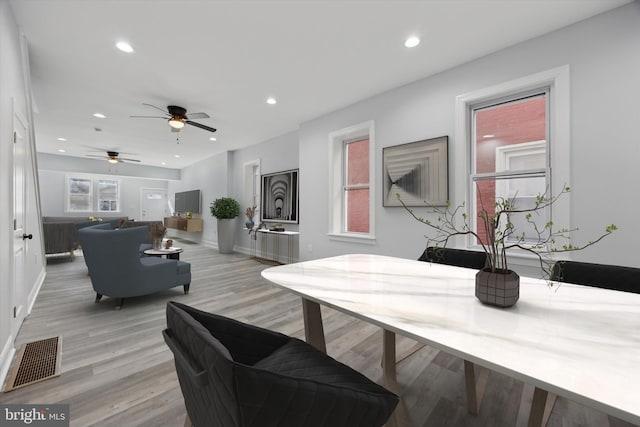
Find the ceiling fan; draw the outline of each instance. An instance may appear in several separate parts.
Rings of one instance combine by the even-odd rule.
[[[159,118],[167,120],[170,126],[172,132],[179,132],[186,124],[197,127],[212,132],[216,132],[216,129],[191,120],[192,119],[203,119],[211,117],[207,114],[202,112],[198,113],[190,113],[187,117],[187,110],[183,107],[171,105],[167,106],[167,111],[151,104],[143,103],[143,105],[149,106],[161,111],[166,115],[164,116],[129,116],[133,118]]]
[[[107,159],[108,162],[112,164],[116,164],[122,162],[140,162],[140,160],[128,158],[121,158],[119,155],[120,153],[116,151],[106,151],[107,156],[91,155],[87,155],[87,157],[93,157],[98,158]]]

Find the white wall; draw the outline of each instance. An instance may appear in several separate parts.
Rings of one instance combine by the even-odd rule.
[[[169,183],[169,200],[173,200],[175,192],[200,189],[202,196],[202,213],[194,217],[201,217],[204,221],[203,233],[190,233],[169,229],[169,235],[180,237],[217,248],[217,221],[210,213],[210,205],[216,198],[225,197],[232,197],[241,202],[241,212],[247,207],[242,204],[244,197],[243,191],[244,185],[244,163],[255,160],[260,160],[262,174],[298,168],[298,139],[297,132],[291,132],[262,143],[237,151],[220,153],[201,161],[182,170],[181,180]],[[243,230],[245,218],[242,213],[237,220],[236,245],[234,250],[239,252],[250,253],[250,243],[247,232]],[[298,224],[286,224],[287,230],[298,231]]]
[[[38,153],[42,212],[42,216],[88,216],[93,215],[102,217],[113,216],[126,216],[133,219],[141,220],[140,205],[140,188],[146,188],[167,189],[169,181],[165,179],[140,178],[133,176],[123,176],[118,174],[119,171],[109,171],[107,167],[108,163],[104,161],[86,160],[71,158],[65,159],[61,156],[49,155]],[[79,214],[75,213],[68,213],[64,211],[66,186],[66,175],[73,172],[101,176],[109,176],[120,180],[121,202],[121,212],[114,215],[96,211]],[[83,162],[97,163],[97,167],[91,169],[86,167]],[[50,157],[57,157],[56,161],[53,165],[48,161]],[[58,169],[51,169],[53,167]]]
[[[195,190],[201,190],[201,214],[194,214],[194,218],[203,218],[203,232],[186,232],[172,229],[168,229],[168,235],[182,238],[212,246],[217,248],[217,234],[215,218],[210,215],[210,203],[217,198],[231,196],[228,189],[229,175],[229,164],[232,153],[224,152],[209,157],[182,170],[180,181],[173,181],[169,183],[168,199],[173,203],[176,192]]]
[[[606,224],[615,223],[622,229],[597,246],[573,255],[574,259],[640,267],[640,261],[634,248],[634,239],[639,230],[636,218],[640,203],[635,196],[635,185],[640,179],[640,170],[637,166],[640,152],[640,130],[638,123],[637,95],[640,91],[640,56],[637,51],[640,44],[640,1],[536,39],[512,47],[437,75],[385,93],[299,125],[301,213],[301,259],[309,259],[355,252],[388,254],[416,259],[423,249],[425,228],[410,218],[402,208],[383,208],[381,200],[382,184],[382,147],[445,135],[449,136],[450,180],[456,176],[454,157],[465,155],[464,141],[455,141],[454,99],[458,95],[567,64],[571,70],[571,118],[572,124],[571,167],[571,224],[562,225],[581,227],[574,243],[580,243],[603,232]],[[376,152],[376,243],[372,245],[333,241],[328,238],[327,178],[328,168],[328,133],[367,120],[375,120]],[[453,193],[454,185],[450,182],[450,199],[462,202],[464,195]]]
[[[244,164],[258,159],[260,163],[260,174],[266,174],[299,168],[298,131],[293,131],[259,144],[234,152],[231,171],[231,193],[241,204],[241,209],[243,213],[247,206],[241,203],[245,200],[244,189]],[[249,235],[244,229],[245,215],[241,214],[236,234],[236,251],[250,253],[251,243]],[[281,236],[280,259],[286,259],[286,241]],[[265,254],[269,257],[274,257],[271,239],[265,246],[266,250]],[[285,229],[289,231],[299,231],[299,224],[284,223]],[[260,250],[263,236],[258,236],[257,249]],[[298,250],[294,248],[294,260],[298,260]]]
[[[23,67],[20,38],[13,12],[8,1],[0,0],[0,169],[2,176],[0,183],[0,256],[0,384],[3,382],[13,353],[14,337],[11,332],[13,313],[13,299],[12,292],[14,280],[14,251],[13,220],[14,216],[13,201],[13,109],[23,117],[29,119],[26,91],[28,84],[22,76],[26,74]],[[20,300],[16,302],[29,309],[32,305],[39,287],[44,279],[44,265],[41,230],[39,226],[36,189],[31,154],[31,147],[26,147],[27,158],[25,174],[26,193],[25,198],[26,207],[25,232],[33,234],[34,238],[25,242],[25,269],[24,282],[21,287],[16,289],[16,294]]]

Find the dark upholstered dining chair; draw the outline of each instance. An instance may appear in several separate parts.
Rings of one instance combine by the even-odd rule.
[[[187,412],[186,425],[217,427],[372,427],[383,425],[391,415],[398,402],[397,396],[349,367],[338,362],[304,341],[170,301],[166,308],[167,328],[163,332],[164,339],[174,355],[176,369]]]
[[[591,263],[572,261],[557,261],[552,268],[551,281],[557,281],[615,290],[636,293],[640,293],[640,268]]]
[[[470,268],[479,270],[486,266],[486,253],[482,251],[474,251],[459,249],[435,247],[431,246],[426,248],[422,255],[417,259],[420,261],[430,262],[461,267]]]

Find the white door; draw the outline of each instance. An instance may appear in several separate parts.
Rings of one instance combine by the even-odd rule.
[[[168,202],[166,189],[141,188],[141,209],[140,220],[145,221],[163,221],[164,217],[171,216],[170,212]]]
[[[14,122],[13,179],[14,183],[13,212],[13,228],[14,232],[13,247],[14,258],[13,279],[10,285],[13,313],[12,312],[11,331],[12,335],[17,334],[19,326],[26,314],[25,271],[25,249],[30,239],[24,227],[25,223],[25,170],[26,158],[25,151],[28,137],[26,121],[14,113]]]

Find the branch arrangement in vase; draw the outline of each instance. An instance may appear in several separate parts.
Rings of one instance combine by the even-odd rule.
[[[494,273],[509,272],[507,255],[507,251],[516,248],[535,255],[539,261],[542,272],[547,278],[551,276],[551,270],[555,261],[554,254],[577,251],[594,245],[618,229],[615,224],[608,225],[600,236],[581,245],[574,245],[571,241],[571,233],[579,229],[555,228],[552,221],[548,221],[541,226],[535,220],[545,209],[551,206],[561,197],[572,190],[565,186],[560,193],[554,196],[547,192],[537,195],[533,207],[519,209],[513,198],[496,198],[492,214],[485,206],[480,196],[477,216],[478,230],[471,229],[464,203],[453,207],[449,200],[445,206],[434,206],[425,201],[425,206],[429,208],[428,212],[437,215],[433,221],[417,215],[414,210],[406,206],[398,193],[396,196],[404,208],[418,221],[427,226],[434,232],[433,236],[427,236],[427,246],[446,247],[452,238],[458,236],[472,236],[487,255],[487,269]],[[522,215],[531,230],[526,236],[524,231],[517,231],[512,220],[514,215]]]
[[[246,216],[248,221],[253,221],[257,207],[255,205],[251,207],[247,207],[244,212]]]

